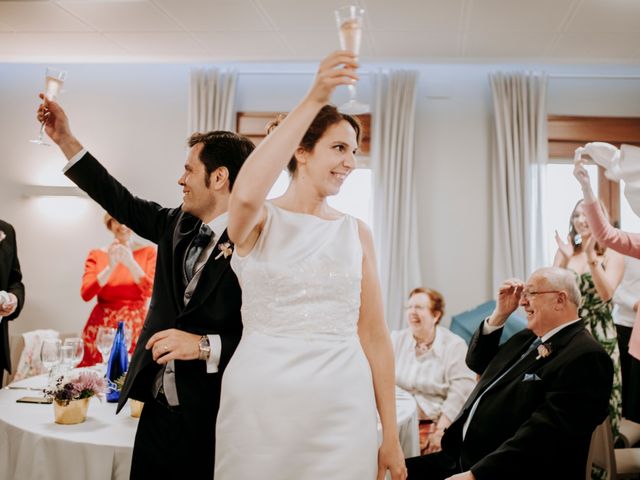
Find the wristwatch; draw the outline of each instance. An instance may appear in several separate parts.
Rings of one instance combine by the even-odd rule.
[[[199,354],[198,359],[201,360],[208,361],[211,352],[211,348],[208,336],[204,335],[199,338]]]

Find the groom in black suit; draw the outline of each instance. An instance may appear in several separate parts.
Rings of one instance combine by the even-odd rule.
[[[8,322],[17,318],[24,304],[25,293],[20,266],[17,253],[17,248],[15,231],[11,224],[0,220],[0,384],[2,380],[4,370],[11,374],[10,348],[9,341]]]
[[[179,181],[185,195],[180,208],[167,208],[135,197],[111,175],[71,134],[67,117],[58,104],[45,101],[39,110],[39,119],[46,119],[46,132],[69,159],[64,173],[117,220],[158,245],[157,265],[151,302],[120,396],[118,412],[129,397],[145,402],[135,440],[131,473],[132,479],[182,478],[189,471],[189,478],[211,480],[213,476],[215,425],[220,399],[221,376],[241,337],[241,291],[236,277],[230,266],[232,248],[226,232],[228,198],[239,169],[254,147],[250,140],[230,132],[219,131],[192,135],[189,141],[190,151]]]
[[[606,352],[585,328],[578,314],[580,296],[574,276],[570,271],[558,268],[542,268],[533,273],[526,284],[516,280],[507,281],[500,287],[496,309],[490,317],[481,324],[471,341],[467,357],[469,367],[482,376],[458,416],[444,433],[441,452],[406,460],[410,480],[450,479],[455,480],[511,480],[516,479],[581,480],[585,478],[588,451],[592,432],[607,416],[613,377],[613,364]],[[529,328],[516,334],[503,345],[499,346],[503,324],[519,304],[525,308]]]

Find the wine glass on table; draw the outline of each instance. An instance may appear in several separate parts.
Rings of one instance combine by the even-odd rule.
[[[73,368],[74,360],[74,354],[73,349],[71,345],[63,344],[60,348],[61,353],[60,370],[62,374],[66,374]]]
[[[58,96],[61,90],[63,84],[66,78],[67,72],[51,67],[47,67],[45,75],[45,97],[49,100],[55,100]],[[29,142],[41,145],[50,146],[51,144],[47,142],[44,138],[45,122],[43,121],[41,125],[38,138]]]
[[[83,358],[84,354],[84,343],[81,337],[69,337],[64,340],[63,346],[70,346],[72,351],[72,362],[71,368],[75,368],[79,365]]]
[[[362,26],[364,14],[364,9],[356,6],[350,5],[335,10],[335,15],[339,33],[341,48],[352,52],[357,56],[360,52],[362,35]],[[370,110],[369,105],[356,100],[357,91],[355,85],[348,85],[350,97],[349,101],[338,107],[339,111],[346,114],[355,115],[366,113]]]
[[[133,331],[131,327],[129,326],[125,326],[124,328],[125,336],[125,340],[127,352],[129,352],[130,352],[132,344],[133,336]],[[129,353],[129,358],[131,354]]]
[[[44,338],[41,345],[40,355],[40,359],[43,366],[48,373],[48,380],[47,385],[51,384],[53,379],[54,367],[60,364],[61,360],[61,347],[62,343],[60,339],[56,338]]]
[[[100,326],[96,338],[96,345],[102,356],[102,366],[105,373],[106,373],[107,364],[109,357],[113,344],[115,336],[116,330],[115,328],[104,326]]]

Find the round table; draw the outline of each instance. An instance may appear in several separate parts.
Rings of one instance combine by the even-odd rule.
[[[74,425],[59,425],[54,423],[54,413],[52,404],[39,404],[17,403],[17,399],[24,396],[42,396],[42,388],[46,381],[46,376],[37,376],[14,383],[0,390],[0,480],[128,480],[133,446],[138,420],[131,417],[126,407],[119,415],[115,415],[116,404],[91,398],[86,422]],[[419,455],[418,420],[415,401],[409,393],[396,387],[396,400],[399,435],[405,457]]]
[[[53,405],[49,404],[16,403],[17,399],[24,396],[42,396],[41,389],[46,382],[46,376],[36,376],[14,383],[0,391],[0,480],[87,480],[125,480],[129,478],[132,450],[138,421],[129,415],[126,407],[119,415],[115,415],[116,404],[95,398],[91,399],[86,422],[74,425],[59,425],[54,423]]]
[[[396,411],[399,437],[401,445],[405,458],[416,456],[420,455],[420,446],[417,408],[415,400],[411,394],[396,386]],[[379,435],[380,433],[380,423],[379,425]]]

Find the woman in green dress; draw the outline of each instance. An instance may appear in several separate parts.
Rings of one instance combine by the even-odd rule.
[[[593,237],[583,210],[582,200],[576,204],[571,216],[568,242],[564,242],[556,231],[556,241],[558,246],[553,265],[572,270],[576,273],[577,280],[582,296],[582,303],[579,311],[581,317],[585,322],[586,327],[610,355],[614,363],[614,378],[609,410],[615,440],[619,435],[619,423],[621,415],[622,395],[620,366],[616,330],[611,313],[612,309],[612,298],[615,290],[621,281],[624,270],[623,256],[611,249],[607,249],[598,244]]]

